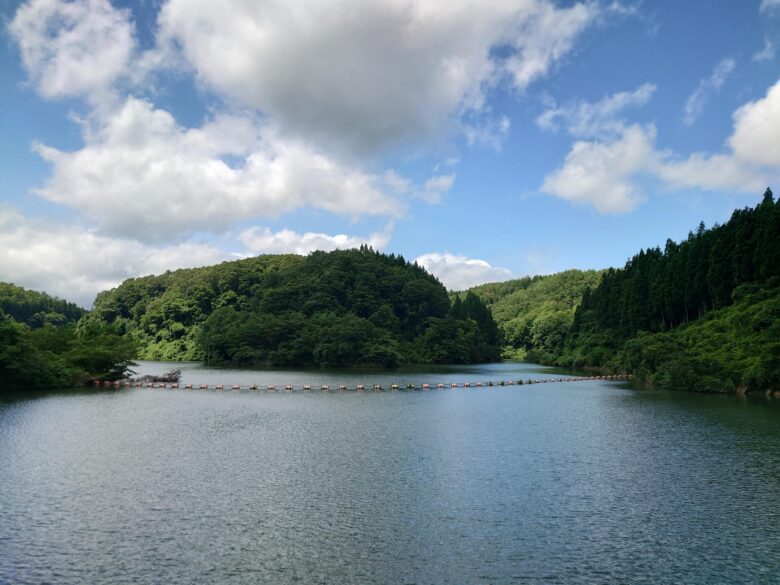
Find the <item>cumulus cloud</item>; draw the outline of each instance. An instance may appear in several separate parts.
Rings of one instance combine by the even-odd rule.
[[[736,65],[735,59],[727,58],[722,60],[718,63],[709,77],[702,79],[697,87],[687,100],[684,109],[684,123],[690,126],[700,117],[703,112],[707,102],[711,96],[719,92],[723,85],[734,69]]]
[[[780,179],[780,151],[775,147],[780,141],[780,80],[767,91],[765,96],[741,106],[733,115],[734,129],[727,142],[730,152],[717,154],[695,153],[686,159],[667,161],[659,170],[660,177],[673,186],[697,187],[704,189],[728,189],[755,192]]]
[[[780,8],[780,0],[762,0],[760,7],[760,11],[763,12],[774,10]]]
[[[68,153],[40,144],[35,149],[53,168],[52,176],[38,194],[47,199],[81,211],[107,231],[120,235],[166,240],[201,231],[221,232],[238,218],[276,216],[303,206],[309,206],[348,216],[371,215],[398,216],[404,208],[399,196],[415,188],[393,173],[369,174],[344,165],[296,140],[279,138],[266,127],[258,128],[248,117],[220,115],[196,129],[181,128],[167,111],[155,108],[147,101],[129,97],[120,109],[94,124],[84,122],[84,148]],[[448,185],[440,178],[426,189],[440,192]]]
[[[272,217],[306,206],[353,217],[368,215],[401,217],[410,197],[436,204],[453,185],[455,174],[440,174],[414,183],[389,169],[376,169],[374,155],[394,145],[421,144],[454,130],[470,142],[499,148],[511,125],[506,117],[494,117],[486,103],[488,93],[503,83],[521,91],[564,59],[584,31],[609,13],[621,14],[622,4],[586,0],[559,6],[550,0],[458,0],[445,4],[432,0],[380,0],[354,3],[350,0],[306,0],[292,4],[278,0],[164,0],[158,13],[155,48],[143,52],[138,46],[130,10],[113,8],[109,0],[28,0],[20,5],[8,27],[36,90],[45,98],[83,97],[93,106],[82,123],[83,147],[69,152],[39,143],[33,148],[52,168],[51,176],[36,194],[80,212],[106,233],[143,240],[179,240],[199,231],[224,232],[236,219]],[[185,128],[177,123],[172,114],[141,98],[123,97],[122,88],[157,70],[188,66],[201,84],[226,100],[200,128]]]
[[[632,92],[619,92],[605,97],[595,103],[582,100],[567,104],[563,106],[550,108],[537,117],[536,122],[539,127],[546,130],[556,130],[563,126],[571,134],[578,137],[596,137],[621,133],[625,127],[624,122],[617,116],[627,109],[643,106],[649,102],[658,87],[650,83],[645,83]]]
[[[444,3],[431,0],[380,0],[369,2],[306,0],[293,3],[277,0],[167,0],[159,16],[159,45],[179,47],[203,84],[264,113],[285,132],[350,152],[363,154],[435,136],[459,124],[462,114],[483,109],[487,91],[505,79],[520,91],[547,72],[571,50],[577,38],[607,10],[595,2],[580,2],[561,8],[547,0],[456,0]]]
[[[9,26],[10,34],[19,47],[23,64],[38,92],[45,98],[58,98],[81,95],[93,97],[106,89],[125,72],[135,47],[133,24],[128,11],[114,9],[108,0],[32,0],[19,7]]]
[[[780,142],[780,80],[771,87],[763,98],[748,103],[739,108],[734,115],[734,131],[728,142],[737,158],[759,164],[780,167],[780,150],[778,146]]]
[[[780,179],[780,151],[773,146],[780,142],[780,80],[763,97],[745,104],[734,113],[734,129],[727,142],[727,151],[718,153],[697,152],[686,156],[655,149],[656,130],[654,126],[628,125],[625,121],[599,112],[612,112],[609,103],[629,103],[641,101],[627,98],[612,101],[615,96],[635,96],[639,94],[618,94],[595,104],[583,103],[567,109],[552,109],[541,116],[538,122],[542,127],[552,127],[560,120],[565,122],[573,134],[595,137],[593,141],[576,141],[559,169],[547,175],[541,187],[542,192],[574,202],[591,205],[600,213],[623,213],[632,210],[643,201],[643,196],[636,183],[637,177],[643,175],[660,180],[663,185],[672,189],[691,188],[706,190],[727,190],[756,193]]]
[[[513,274],[508,269],[492,266],[484,260],[478,259],[470,259],[464,256],[445,253],[428,253],[417,257],[415,261],[435,276],[450,290],[464,290],[471,287],[488,282],[504,281],[513,278]]]
[[[47,292],[87,307],[91,305],[97,292],[114,287],[127,278],[148,274],[158,274],[167,270],[208,265],[227,259],[225,254],[211,245],[194,243],[182,243],[166,246],[152,246],[132,240],[113,238],[77,228],[30,220],[11,210],[0,208],[0,272],[4,279],[26,287]]]
[[[383,249],[389,242],[392,231],[392,224],[382,232],[374,233],[367,237],[352,236],[344,234],[332,235],[310,232],[300,233],[287,229],[275,232],[268,228],[253,227],[242,232],[239,237],[248,252],[254,254],[274,254],[291,253],[304,255],[316,250],[327,251],[342,249],[356,248],[366,244],[377,250]]]
[[[607,141],[576,141],[561,167],[546,177],[541,188],[543,192],[572,202],[591,205],[600,213],[623,213],[634,209],[644,200],[632,179],[636,174],[653,165],[656,157],[653,145],[656,133],[655,127],[634,125],[625,129],[619,138]]]

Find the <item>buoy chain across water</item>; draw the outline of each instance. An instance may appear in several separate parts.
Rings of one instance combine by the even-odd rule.
[[[479,382],[424,383],[418,384],[409,382],[405,383],[393,383],[386,386],[391,390],[421,390],[455,388],[475,388],[503,386],[602,380],[629,380],[632,376],[627,373],[617,375],[585,376],[569,376],[561,378],[551,378],[506,380]],[[154,382],[141,382],[129,380],[103,381],[95,380],[93,384],[99,387],[127,388],[188,389],[208,389],[223,390],[227,388],[237,391],[243,390],[275,392],[278,387],[274,384],[261,385],[255,384],[248,385],[236,384],[187,384]],[[353,386],[346,384],[339,384],[333,387],[341,391],[353,390],[363,391],[369,388],[375,391],[386,389],[382,384],[357,384]],[[300,385],[286,384],[280,387],[289,392],[298,390],[311,391],[314,387],[326,392],[331,389],[331,385],[327,384],[316,385],[306,384]]]

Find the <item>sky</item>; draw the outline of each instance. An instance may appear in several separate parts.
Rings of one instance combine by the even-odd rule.
[[[702,221],[708,226],[727,221],[734,209],[757,204],[767,186],[780,186],[780,0],[56,0],[0,1],[0,279],[90,306],[97,292],[114,287],[127,278],[262,254],[295,253],[368,245],[421,263],[450,289],[567,269],[621,266],[640,249],[682,239]]]

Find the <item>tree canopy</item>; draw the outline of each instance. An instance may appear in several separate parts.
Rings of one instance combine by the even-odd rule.
[[[87,311],[77,305],[41,292],[30,290],[8,283],[0,282],[0,315],[7,315],[19,323],[23,323],[32,328],[38,328],[48,324],[55,325],[75,324]]]
[[[524,359],[529,351],[553,354],[561,350],[573,322],[575,310],[579,304],[586,289],[596,286],[601,279],[602,271],[592,270],[569,270],[552,275],[527,277],[498,283],[491,283],[473,287],[469,292],[479,296],[490,309],[495,320],[503,329],[505,338],[504,357]],[[466,293],[453,293],[459,297]]]
[[[771,190],[767,189],[761,202],[755,207],[736,210],[727,223],[706,229],[703,223],[682,242],[667,241],[663,249],[658,247],[641,251],[630,259],[623,268],[607,270],[599,285],[585,291],[563,350],[546,360],[562,365],[603,367],[633,372],[662,386],[673,387],[681,378],[689,389],[726,391],[732,389],[764,390],[780,388],[780,337],[777,330],[780,313],[780,202],[775,202]]]
[[[68,387],[79,385],[91,380],[114,380],[122,378],[133,364],[132,360],[137,350],[130,338],[124,338],[110,327],[98,324],[87,325],[83,318],[89,313],[76,305],[41,292],[29,290],[7,283],[0,283],[0,391]]]
[[[307,256],[271,255],[129,280],[113,290],[99,294],[89,321],[110,324],[139,342],[141,348],[139,357],[151,359],[206,359],[209,363],[249,365],[258,364],[336,366],[366,365],[392,366],[404,363],[469,363],[499,360],[502,335],[483,302],[476,295],[452,305],[444,286],[417,264],[408,262],[401,256],[382,254],[364,246],[359,249],[312,253]]]

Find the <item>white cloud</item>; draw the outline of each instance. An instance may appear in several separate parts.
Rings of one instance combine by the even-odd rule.
[[[65,152],[38,144],[35,149],[53,168],[53,175],[38,193],[46,199],[80,210],[106,230],[121,236],[151,238],[157,240],[173,239],[199,231],[223,232],[235,219],[276,216],[303,206],[309,206],[348,216],[373,215],[398,216],[404,208],[399,196],[415,188],[393,173],[373,175],[344,165],[296,140],[282,139],[266,128],[258,129],[249,117],[218,116],[197,129],[185,129],[178,125],[170,114],[142,100],[129,97],[119,110],[93,124],[84,122],[85,147],[74,152]],[[440,192],[447,186],[441,179],[429,187]]]
[[[93,97],[106,89],[125,71],[134,49],[133,27],[128,10],[117,10],[106,0],[32,0],[19,7],[9,26],[9,31],[19,47],[23,64],[39,93],[46,98],[59,98],[67,96],[84,95]]]
[[[371,2],[304,0],[292,3],[280,0],[167,0],[160,13],[159,45],[179,47],[203,84],[266,114],[285,134],[298,135],[346,152],[364,154],[435,137],[458,126],[464,113],[483,110],[488,90],[507,78],[513,86],[521,90],[546,73],[571,50],[577,38],[606,11],[597,2],[581,2],[562,9],[547,0],[455,0],[445,3],[432,0],[379,0]]]
[[[268,228],[253,227],[242,232],[239,237],[248,252],[252,254],[276,254],[291,253],[304,255],[316,250],[327,251],[342,249],[358,248],[362,245],[367,245],[377,250],[382,250],[389,242],[392,231],[392,223],[384,231],[372,234],[366,238],[342,234],[332,235],[321,233],[307,232],[302,234],[286,229],[276,232]]]
[[[455,179],[455,174],[441,175],[432,177],[425,182],[422,189],[417,190],[415,195],[419,198],[429,203],[440,203],[444,193],[448,192],[453,186]]]
[[[653,145],[656,133],[654,127],[634,125],[626,128],[619,138],[601,142],[576,141],[562,166],[545,178],[541,190],[546,193],[576,203],[592,205],[599,213],[624,213],[637,207],[643,199],[632,178],[655,164],[656,154]]]
[[[557,130],[562,124],[569,133],[575,136],[588,138],[614,135],[623,131],[625,125],[623,121],[618,118],[618,114],[629,108],[640,107],[648,103],[657,89],[655,85],[649,83],[645,83],[632,92],[619,92],[605,97],[594,103],[582,100],[559,107],[550,108],[541,114],[536,121],[539,127],[546,130]]]
[[[12,211],[0,209],[0,273],[3,279],[28,288],[45,291],[85,306],[90,306],[97,292],[115,287],[127,278],[148,274],[158,274],[167,270],[208,265],[227,259],[226,255],[209,244],[183,243],[167,246],[152,246],[131,240],[112,238],[76,228],[29,220]]]
[[[686,159],[667,161],[659,170],[660,177],[672,186],[694,187],[713,190],[724,189],[752,192],[759,192],[769,184],[780,180],[780,151],[776,146],[780,141],[780,80],[769,89],[764,97],[743,105],[734,114],[734,131],[727,141],[730,151],[724,154],[695,153]]]
[[[488,282],[504,281],[513,278],[513,274],[508,269],[492,266],[486,261],[479,259],[470,259],[464,256],[450,254],[428,253],[417,257],[415,261],[435,276],[450,290],[464,290],[471,287]]]
[[[764,61],[770,61],[775,59],[776,48],[774,44],[770,39],[765,37],[764,42],[763,48],[752,56],[752,60],[757,62]]]
[[[508,117],[504,116],[498,119],[492,119],[488,118],[474,122],[465,120],[461,122],[461,131],[466,140],[467,144],[485,146],[489,147],[496,151],[500,151],[511,127],[511,122]]]
[[[718,63],[709,77],[702,79],[696,89],[687,99],[684,109],[684,124],[691,125],[700,117],[703,112],[707,102],[713,94],[718,93],[729,76],[736,66],[736,62],[732,58],[727,58],[722,60]]]
[[[559,60],[571,50],[575,40],[600,15],[600,7],[596,4],[591,2],[575,4],[568,8],[558,8],[550,3],[538,3],[535,11],[526,18],[513,24],[515,36],[512,43],[517,52],[508,59],[506,67],[512,76],[515,86],[519,89],[523,89],[547,72],[553,63]]]
[[[780,0],[762,0],[760,7],[761,12],[774,10],[780,7]]]
[[[638,176],[643,175],[660,180],[665,186],[673,189],[692,188],[707,190],[725,190],[755,193],[780,180],[780,151],[775,147],[780,141],[780,80],[763,97],[745,104],[734,113],[734,131],[727,141],[728,152],[715,153],[697,152],[685,157],[655,148],[656,131],[654,126],[626,125],[625,121],[591,112],[612,112],[611,108],[597,106],[611,103],[612,98],[593,104],[583,103],[567,109],[553,109],[541,116],[539,122],[542,127],[551,127],[560,119],[568,122],[571,133],[595,136],[596,140],[575,142],[561,167],[545,178],[540,191],[574,202],[591,205],[600,213],[623,213],[632,210],[642,202],[643,196],[636,182]],[[613,103],[632,103],[631,98]],[[631,96],[636,94],[614,94]]]
[[[728,154],[694,153],[687,158],[667,160],[655,170],[658,175],[670,188],[695,188],[707,190],[731,190],[758,193],[766,187],[768,179],[766,173]]]
[[[736,157],[743,160],[759,164],[780,167],[780,106],[780,81],[777,81],[768,91],[765,97],[748,103],[739,108],[734,115],[734,131],[728,142]]]
[[[511,125],[507,117],[494,115],[486,104],[488,93],[503,83],[520,91],[545,74],[570,52],[579,36],[605,15],[624,13],[622,4],[586,0],[559,7],[551,0],[458,0],[444,4],[435,0],[380,0],[356,3],[351,0],[303,0],[294,4],[280,0],[164,0],[158,15],[155,48],[140,51],[130,10],[113,8],[109,0],[29,0],[19,6],[9,26],[32,84],[46,98],[85,97],[93,109],[81,123],[84,146],[72,152],[37,143],[33,148],[52,166],[52,174],[37,195],[80,212],[105,233],[154,241],[179,240],[197,232],[224,232],[236,219],[272,217],[306,206],[352,217],[367,215],[401,217],[410,197],[438,203],[455,181],[455,174],[436,175],[416,184],[388,169],[366,171],[359,161],[375,161],[375,154],[397,145],[420,144],[456,131],[469,141],[499,148]],[[215,90],[235,113],[239,106],[252,108],[251,113],[223,114],[220,106],[200,128],[183,128],[170,113],[136,97],[123,97],[122,85],[138,83],[157,70],[190,66],[202,86]]]

